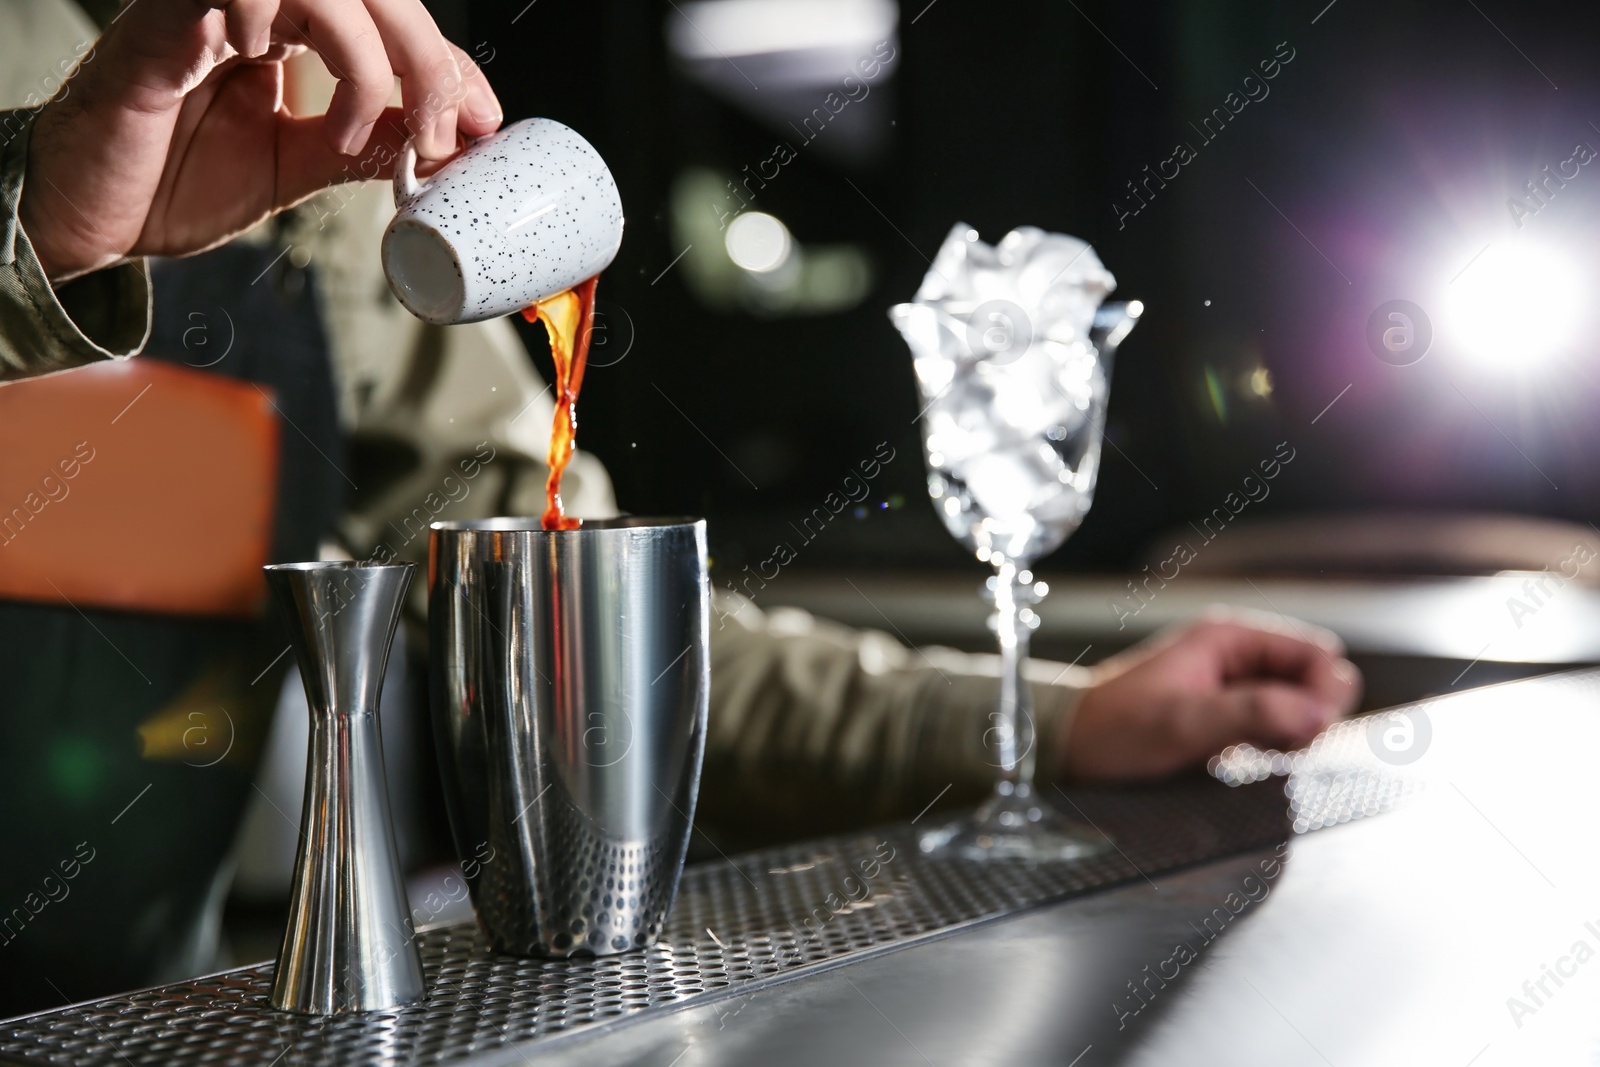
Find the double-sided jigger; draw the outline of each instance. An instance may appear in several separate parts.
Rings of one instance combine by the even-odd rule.
[[[289,923],[277,961],[271,1001],[277,1009],[312,1014],[333,1014],[393,1009],[420,1000],[424,994],[423,974],[394,838],[387,793],[378,716],[380,688],[414,564],[329,562],[267,566],[264,571],[288,624],[310,710],[311,724],[307,777]]]

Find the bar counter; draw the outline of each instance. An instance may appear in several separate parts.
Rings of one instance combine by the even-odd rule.
[[[1600,861],[1575,838],[1592,820],[1591,753],[1600,750],[1600,672],[1576,672],[1491,687],[1337,726],[1296,758],[1232,749],[1204,775],[1144,788],[1074,790],[1057,798],[1063,810],[1111,837],[1117,847],[1083,863],[1032,867],[928,860],[914,846],[920,826],[898,826],[691,866],[661,942],[649,950],[596,960],[540,961],[490,955],[470,922],[421,933],[430,998],[398,1013],[321,1019],[275,1013],[266,1005],[271,963],[0,1023],[0,1062],[21,1064],[362,1063],[559,1064],[1065,1064],[1548,1064],[1589,1062],[1600,1032],[1592,1010],[1600,935]],[[1411,743],[1398,754],[1381,744],[1384,730],[1402,730]]]

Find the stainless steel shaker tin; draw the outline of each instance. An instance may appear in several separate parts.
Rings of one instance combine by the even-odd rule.
[[[657,937],[678,883],[688,841],[702,762],[709,697],[709,584],[704,520],[629,518],[587,522],[577,531],[543,531],[535,518],[433,524],[429,568],[430,687],[445,793],[452,829],[480,922],[494,948],[521,955],[610,954],[648,945]]]

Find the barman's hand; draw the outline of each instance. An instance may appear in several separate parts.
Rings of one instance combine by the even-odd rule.
[[[1358,669],[1344,657],[1342,644],[1334,634],[1301,622],[1291,627],[1272,617],[1214,613],[1188,626],[1140,645],[1101,664],[1055,759],[1068,777],[1084,780],[1153,778],[1202,762],[1231,743],[1248,742],[1263,748],[1287,749],[1304,746],[1324,728],[1356,707],[1362,686]]]
[[[33,130],[20,210],[23,227],[54,284],[141,255],[180,255],[210,248],[337,181],[388,176],[405,140],[413,134],[422,161],[442,161],[457,151],[457,135],[477,136],[494,131],[502,120],[499,102],[472,61],[442,36],[420,0],[132,0],[107,29],[61,94],[44,107]],[[304,47],[316,51],[339,84],[325,117],[294,117],[283,107],[283,59]],[[396,75],[401,79],[403,109],[387,108]]]

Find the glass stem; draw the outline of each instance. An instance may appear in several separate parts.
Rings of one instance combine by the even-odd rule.
[[[1031,628],[1021,620],[1021,610],[1028,601],[1016,563],[1003,559],[996,569],[995,598],[996,611],[995,624],[1001,660],[1001,686],[995,729],[1000,782],[1011,786],[1014,793],[1025,796],[1030,792],[1035,767],[1034,724],[1031,691],[1024,678]]]

